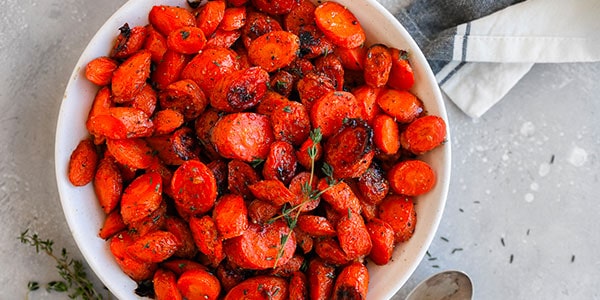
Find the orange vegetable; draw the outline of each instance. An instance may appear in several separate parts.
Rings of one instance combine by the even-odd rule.
[[[231,160],[228,164],[228,175],[227,180],[228,190],[232,193],[240,195],[245,199],[249,199],[252,195],[249,186],[259,181],[260,179],[259,174],[249,165],[241,161],[237,160]]]
[[[152,281],[155,295],[157,300],[181,300],[183,299],[181,294],[177,287],[177,279],[175,274],[171,271],[160,268],[155,271]]]
[[[108,107],[108,114],[100,114],[93,116],[89,119],[89,128],[91,133],[97,137],[105,137],[109,139],[120,139],[146,137],[152,135],[153,131],[153,124],[146,113],[136,108],[128,107]]]
[[[394,242],[398,243],[406,241],[411,237],[414,232],[416,224],[416,212],[414,208],[414,204],[412,198],[404,196],[389,194],[380,204],[378,210],[378,215],[381,220],[389,224],[392,228],[394,232]]]
[[[338,240],[343,251],[345,252],[349,259],[356,259],[365,256],[370,253],[372,247],[372,243],[367,228],[361,215],[353,212],[349,209],[346,213],[341,215],[341,217],[336,226]]]
[[[351,93],[342,91],[332,91],[327,93],[317,100],[312,106],[310,111],[311,121],[314,128],[320,127],[324,137],[330,137],[341,128],[345,119],[360,118],[361,114],[360,105],[357,99]]]
[[[216,203],[213,212],[213,217],[219,234],[223,240],[233,238],[242,235],[248,227],[248,211],[243,198],[238,195],[228,194],[220,197]]]
[[[358,20],[356,18],[349,10],[340,4],[335,2],[324,2],[315,8],[315,20],[317,25],[330,40],[335,44],[341,47],[348,48],[353,48],[361,46],[365,42],[366,36],[364,31]]]
[[[331,237],[336,236],[336,231],[333,225],[324,217],[313,215],[302,215],[298,217],[297,224],[300,229],[314,237]]]
[[[99,57],[92,60],[86,65],[85,72],[85,77],[90,81],[95,84],[99,86],[103,86],[108,85],[111,81],[114,71],[118,68],[118,63],[112,59],[108,57]]]
[[[196,82],[207,95],[211,94],[213,88],[220,78],[237,70],[239,65],[234,52],[226,48],[209,48],[196,55],[185,67],[181,72],[181,79],[190,79]]]
[[[115,159],[119,163],[133,169],[145,169],[149,167],[154,159],[152,155],[152,150],[143,139],[131,138],[129,139],[108,139],[106,142],[107,148],[110,153]]]
[[[335,283],[332,298],[336,300],[341,299],[366,299],[369,281],[369,274],[366,266],[359,262],[355,262],[344,267],[338,276]]]
[[[384,114],[380,114],[374,118],[373,123],[373,141],[377,148],[381,150],[384,154],[395,154],[399,150],[400,146],[400,135],[398,126],[394,119],[388,115]]]
[[[446,125],[444,120],[437,116],[424,116],[417,119],[410,123],[400,135],[400,142],[403,148],[417,155],[422,154],[435,148],[443,143],[446,137]]]
[[[119,27],[120,33],[116,39],[115,44],[112,49],[110,55],[112,58],[121,59],[126,58],[132,55],[142,48],[144,44],[146,36],[146,27],[142,26],[136,26],[131,29],[126,22],[120,29]]]
[[[184,116],[185,120],[191,120],[197,118],[206,108],[209,102],[201,88],[192,80],[186,79],[177,81],[169,85],[159,93],[159,101],[162,108],[170,108],[181,112]]]
[[[377,88],[385,86],[388,80],[392,66],[392,57],[386,45],[377,44],[371,46],[367,51],[364,63],[364,78],[367,85]]]
[[[324,147],[324,156],[325,160],[333,169],[333,173],[336,178],[356,178],[361,176],[371,164],[374,154],[372,143],[373,132],[369,126],[363,121],[359,121],[352,119],[345,124],[339,131],[325,142]]]
[[[366,56],[367,48],[362,46],[360,46],[353,48],[349,49],[341,47],[336,47],[333,52],[338,56],[343,65],[345,69],[356,71],[362,71],[364,68],[364,63]]]
[[[288,284],[286,280],[275,276],[265,276],[264,275],[250,278],[240,283],[234,287],[225,295],[224,300],[250,299],[263,300],[283,300],[287,299],[288,291]]]
[[[162,59],[164,54],[167,50],[167,41],[165,37],[150,25],[148,25],[146,30],[147,34],[144,44],[144,49],[148,50],[151,54],[151,60],[155,63],[159,63]]]
[[[309,298],[317,300],[328,300],[332,295],[333,290],[334,286],[334,280],[336,277],[336,269],[332,266],[325,263],[319,259],[314,259],[310,261],[307,272],[309,291]]]
[[[419,160],[406,160],[398,163],[388,171],[388,180],[393,191],[399,194],[410,196],[415,196],[423,194],[432,189],[436,181],[436,177],[434,172],[430,166],[426,162]]]
[[[275,74],[271,75],[270,80],[270,88],[275,92],[287,98],[291,93],[294,87],[294,76],[288,72],[284,70],[278,70]]]
[[[289,295],[288,300],[304,300],[308,299],[308,281],[306,275],[299,271],[295,271],[297,272],[293,272],[289,280]]]
[[[130,224],[139,221],[148,216],[158,209],[162,201],[162,179],[159,174],[153,173],[146,173],[138,177],[126,187],[123,193],[121,201],[121,214],[125,223]]]
[[[208,37],[212,35],[222,21],[223,19],[226,8],[226,2],[222,0],[214,0],[206,2],[203,6],[198,9],[196,19],[196,23],[199,29],[203,32],[204,36]]]
[[[82,186],[91,182],[94,177],[99,158],[94,144],[91,139],[85,139],[80,141],[70,156],[68,174],[69,181],[76,186]]]
[[[168,35],[167,40],[167,44],[168,48],[184,54],[194,54],[198,52],[203,49],[206,44],[207,40],[204,33],[202,29],[194,26],[186,26],[177,29],[173,31]]]
[[[159,135],[163,134],[167,134],[172,132],[176,129],[183,125],[184,121],[184,117],[182,113],[176,110],[167,108],[159,111],[155,114],[153,121],[155,134]]]
[[[127,101],[127,99],[132,99],[136,94],[140,92],[146,83],[146,79],[149,78],[150,74],[151,52],[144,50],[137,52],[125,60],[113,73],[111,84],[111,88],[114,96],[123,99],[123,101]]]
[[[158,63],[154,72],[152,72],[151,78],[158,88],[162,90],[168,86],[172,83],[178,80],[179,77],[188,63],[189,59],[185,54],[178,52],[173,50],[167,49],[161,59]]]
[[[285,31],[279,30],[277,31],[272,31],[258,37],[251,42],[248,48],[248,53],[250,62],[265,69],[267,72],[271,72],[289,65],[297,56],[298,51],[300,47],[300,40],[297,35]]]
[[[326,263],[338,266],[347,264],[350,260],[349,256],[344,252],[339,243],[336,239],[331,238],[317,239],[314,246],[316,254]]]
[[[325,192],[322,195],[322,199],[329,203],[334,210],[338,213],[343,214],[347,214],[349,210],[355,213],[360,213],[361,209],[359,200],[345,181],[339,182],[332,186],[330,186],[324,178],[319,181],[318,189]]]
[[[104,212],[108,214],[116,208],[120,201],[123,188],[123,181],[121,173],[113,157],[110,156],[106,156],[100,160],[94,178],[94,191]]]
[[[389,87],[399,90],[409,90],[414,84],[415,80],[414,76],[414,72],[410,63],[408,59],[408,53],[403,50],[399,50],[395,48],[390,48],[390,52],[392,59],[392,64],[388,81],[387,83]]]
[[[205,216],[200,218],[196,217],[191,217],[189,220],[189,224],[196,246],[200,252],[207,256],[212,266],[217,266],[225,258],[223,248],[223,240],[219,237],[216,224],[210,216]]]
[[[197,160],[189,160],[181,164],[174,173],[171,183],[171,188],[174,192],[175,204],[181,209],[191,215],[200,215],[210,210],[213,206],[217,197],[217,187],[214,175],[210,169],[204,164]]]
[[[126,251],[136,258],[143,262],[153,263],[165,260],[174,254],[178,247],[180,247],[180,241],[172,233],[163,231],[156,231],[147,234],[139,238],[127,247]]]
[[[165,219],[165,226],[166,230],[174,235],[180,243],[180,247],[175,251],[174,256],[182,258],[192,259],[196,255],[197,251],[193,235],[187,223],[182,219],[178,217],[171,216]]]
[[[240,30],[226,31],[219,28],[208,38],[205,49],[208,48],[228,48],[234,45],[235,42],[240,38],[241,34]]]
[[[127,249],[134,241],[130,234],[126,231],[122,231],[111,238],[109,242],[109,248],[121,270],[131,278],[136,281],[140,281],[152,278],[159,264],[143,262],[132,256]]]
[[[250,185],[249,186],[250,190],[255,197],[262,200],[266,201],[278,206],[294,201],[295,196],[281,181],[274,179],[269,180],[262,180]]]
[[[377,204],[381,202],[385,197],[388,193],[390,189],[389,183],[385,177],[384,171],[380,168],[378,164],[374,163],[358,178],[357,187],[362,195],[364,200],[370,204]]]
[[[384,265],[388,263],[391,258],[393,251],[395,243],[394,242],[395,236],[393,228],[386,222],[385,222],[380,219],[374,218],[366,224],[367,229],[372,242],[372,248],[369,256],[373,262],[379,265]]]
[[[127,225],[124,223],[119,210],[114,210],[109,213],[106,217],[103,225],[99,232],[99,237],[106,240],[110,238],[116,234],[126,229]]]
[[[251,108],[258,104],[266,92],[269,75],[266,71],[259,67],[252,67],[247,69],[236,71],[226,76],[221,77],[221,79],[217,81],[210,97],[210,105],[218,110],[228,112],[240,112]]]
[[[316,7],[311,1],[307,0],[300,0],[298,5],[294,6],[289,13],[284,16],[284,26],[286,30],[293,33],[298,35],[300,28],[301,28],[307,25],[314,24],[314,11]]]
[[[315,64],[317,71],[321,72],[328,76],[332,81],[334,85],[336,90],[340,91],[344,89],[344,68],[340,59],[335,55],[327,55],[319,57],[316,61]]]
[[[324,95],[332,91],[335,91],[335,87],[333,82],[331,78],[324,74],[315,72],[311,72],[299,80],[297,84],[297,88],[300,99],[302,103],[307,109],[311,109],[312,105],[319,99]]]
[[[410,123],[423,112],[423,103],[414,95],[407,91],[402,91],[391,89],[384,89],[379,95],[377,99],[377,103],[384,112],[395,118],[396,121],[400,123]]]
[[[160,6],[153,6],[149,13],[148,17],[150,24],[164,36],[168,36],[172,31],[185,26],[196,26],[196,21],[192,13],[184,8],[171,6],[162,5]]]
[[[219,154],[225,158],[234,159],[238,159],[247,162],[251,162],[256,159],[266,159],[269,151],[270,145],[274,139],[273,132],[268,117],[254,113],[245,112],[241,113],[236,113],[224,116],[216,123],[212,131],[211,140]]]
[[[296,174],[297,161],[294,149],[292,145],[283,141],[277,141],[273,143],[272,142],[269,153],[263,165],[262,174],[265,179],[270,180],[278,180],[288,185],[291,180]]]
[[[362,110],[362,115],[364,119],[368,124],[372,126],[374,118],[379,114],[380,114],[381,110],[377,104],[377,99],[381,89],[372,87],[367,85],[363,85],[356,88],[351,92],[358,100],[361,106]]]
[[[193,131],[187,127],[182,127],[167,135],[153,136],[145,139],[146,141],[156,155],[167,165],[181,165],[185,160],[198,159],[199,153],[198,145],[193,141],[194,135]]]
[[[223,19],[219,25],[219,28],[224,31],[232,31],[237,30],[241,28],[245,25],[246,21],[246,7],[230,7],[225,9]]]
[[[212,274],[207,271],[198,269],[199,270],[189,270],[180,275],[177,281],[177,287],[181,293],[184,299],[200,299],[217,300],[221,291],[221,286],[218,279]]]

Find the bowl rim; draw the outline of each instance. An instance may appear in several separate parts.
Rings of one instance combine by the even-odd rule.
[[[94,223],[81,225],[77,220],[98,218],[98,211],[92,212],[85,210],[85,203],[74,202],[79,197],[94,193],[90,183],[83,187],[73,187],[68,180],[67,171],[70,154],[75,145],[65,145],[65,140],[73,140],[73,136],[81,136],[81,128],[70,127],[74,120],[76,124],[83,124],[84,132],[87,115],[71,116],[67,114],[74,104],[71,96],[74,90],[81,88],[90,93],[90,89],[95,91],[100,88],[86,81],[82,73],[88,61],[96,57],[97,47],[103,47],[107,56],[112,43],[106,43],[107,37],[114,39],[117,30],[122,24],[126,13],[140,5],[147,7],[159,4],[169,5],[176,4],[185,4],[185,0],[129,0],[110,16],[89,41],[78,60],[69,78],[60,107],[57,121],[54,152],[55,172],[61,205],[71,233],[81,253],[92,270],[108,289],[120,299],[137,298],[132,292],[136,285],[117,266],[118,272],[106,272],[106,264],[115,262],[103,262],[98,259],[99,252],[108,251],[108,242],[98,238],[97,233],[102,224]],[[424,161],[433,156],[440,156],[442,161],[436,170],[437,182],[434,189],[438,195],[436,208],[426,226],[429,230],[419,236],[420,244],[418,248],[409,258],[398,259],[405,271],[401,277],[389,278],[370,282],[369,298],[373,297],[373,285],[377,290],[377,299],[389,299],[402,287],[420,264],[438,229],[444,210],[449,188],[451,165],[451,142],[448,118],[443,97],[431,68],[415,41],[393,15],[376,0],[364,0],[360,1],[348,0],[340,0],[358,17],[359,13],[353,8],[362,5],[364,9],[373,10],[384,19],[375,21],[393,25],[391,30],[400,34],[402,41],[411,51],[411,64],[428,86],[429,96],[436,105],[434,114],[442,118],[446,123],[446,143],[423,156]],[[93,99],[83,99],[81,103],[75,103],[88,111]],[[404,246],[394,250],[394,257],[405,254]],[[138,18],[134,20],[126,20],[129,24],[143,22],[147,23],[147,18]],[[369,264],[369,268],[381,268],[373,264]],[[95,200],[93,204],[103,213]],[[359,17],[361,24],[366,23]],[[119,287],[115,286],[117,282],[121,283]],[[417,229],[421,225],[417,221]]]

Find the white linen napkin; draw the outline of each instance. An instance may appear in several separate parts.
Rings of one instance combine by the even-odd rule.
[[[453,102],[467,114],[474,118],[480,117],[496,103],[537,63],[585,62],[600,61],[600,0],[528,0],[523,2],[513,1],[474,0],[444,1],[415,0],[395,13],[399,20],[411,33],[424,52],[430,63],[442,90]],[[448,16],[444,21],[427,20],[427,18],[444,18],[443,11]],[[451,20],[462,20],[466,21],[453,27]],[[449,27],[440,26],[440,22],[450,23]],[[432,13],[427,10],[443,12]]]

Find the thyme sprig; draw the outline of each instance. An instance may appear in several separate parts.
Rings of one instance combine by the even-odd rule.
[[[287,203],[283,205],[281,214],[274,217],[269,220],[267,224],[271,224],[279,219],[284,219],[291,232],[281,235],[281,241],[275,261],[274,268],[277,267],[279,259],[283,256],[286,244],[290,237],[291,233],[297,225],[298,218],[303,209],[308,203],[317,199],[339,182],[333,177],[333,167],[327,163],[323,163],[321,170],[327,177],[328,187],[322,190],[312,188],[315,175],[315,163],[318,152],[318,145],[322,139],[322,133],[319,126],[311,131],[309,136],[313,143],[307,150],[310,160],[310,173],[309,180],[303,183],[301,187],[303,197],[303,201],[296,205],[292,206]]]
[[[41,252],[46,254],[55,260],[59,275],[63,278],[64,281],[53,281],[47,284],[46,291],[54,291],[63,292],[72,291],[68,296],[72,299],[79,299],[90,300],[103,299],[103,296],[95,290],[93,283],[88,279],[82,262],[78,260],[70,258],[66,249],[63,247],[59,255],[55,254],[53,249],[54,243],[51,239],[41,239],[36,233],[30,234],[28,229],[21,233],[18,239],[24,244],[29,245],[35,248],[36,254]],[[28,290],[33,291],[39,289],[39,284],[36,282],[28,282]]]

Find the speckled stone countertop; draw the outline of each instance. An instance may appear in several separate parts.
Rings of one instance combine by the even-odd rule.
[[[453,152],[452,178],[445,212],[437,234],[426,256],[412,277],[393,299],[402,299],[418,282],[439,271],[450,269],[462,270],[470,274],[475,283],[475,299],[600,299],[600,259],[597,254],[600,247],[599,225],[600,201],[598,194],[600,187],[600,64],[536,65],[503,100],[482,117],[474,120],[466,116],[451,103],[447,101]],[[98,28],[125,1],[59,0],[2,0],[0,15],[0,138],[0,238],[2,242],[0,246],[0,299],[25,299],[28,281],[35,280],[42,284],[59,279],[52,260],[19,243],[16,236],[27,227],[56,242],[55,249],[67,248],[75,258],[81,258],[63,216],[55,181],[53,156],[55,126],[65,86],[79,55]],[[29,299],[65,299],[65,294],[48,293],[42,289],[29,295]]]

